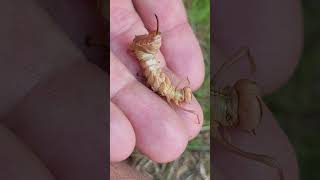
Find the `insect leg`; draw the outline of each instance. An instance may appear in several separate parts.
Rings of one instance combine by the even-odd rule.
[[[254,73],[256,70],[256,66],[255,61],[250,52],[250,49],[247,47],[243,47],[238,50],[238,51],[234,53],[230,59],[225,62],[219,67],[217,71],[213,76],[212,80],[213,84],[214,84],[221,73],[225,70],[229,68],[238,61],[241,60],[241,57],[246,56],[248,57],[248,60],[250,64],[251,73]]]
[[[231,143],[231,135],[230,134],[225,127],[221,127],[222,129],[222,134],[223,140],[224,138],[227,142]]]
[[[181,109],[185,111],[193,114],[197,116],[197,121],[198,119],[197,124],[200,124],[200,119],[198,114],[193,110],[186,109],[182,107],[178,107]]]
[[[184,78],[181,80],[180,81],[177,85],[178,88],[182,83],[183,82],[186,80],[188,82],[188,86],[187,84],[188,88],[190,86],[190,82],[188,77]]]

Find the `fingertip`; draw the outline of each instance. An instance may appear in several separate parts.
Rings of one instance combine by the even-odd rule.
[[[190,81],[192,90],[196,90],[200,87],[204,80],[205,70],[204,66],[203,55],[199,43],[192,30],[189,24],[187,23],[181,25],[170,31],[164,33],[163,38],[163,45],[161,51],[164,55],[168,66],[171,70],[182,77],[188,77]]]
[[[198,135],[201,130],[203,124],[204,118],[202,109],[200,105],[197,100],[193,97],[193,98],[190,104],[186,104],[181,107],[176,107],[175,109],[176,111],[183,121],[188,137],[189,141],[190,140],[194,138]]]
[[[134,132],[132,127],[129,121],[126,117],[120,110],[117,106],[112,103],[110,103],[110,161],[113,162],[118,162],[124,160],[130,156],[134,149],[136,140]]]
[[[156,94],[139,83],[133,83],[121,90],[113,99],[117,106],[121,108],[126,115],[130,117],[130,121],[133,126],[135,132],[137,143],[136,141],[136,146],[142,154],[146,155],[150,159],[156,162],[163,163],[172,161],[179,157],[184,151],[188,142],[188,134],[181,119],[173,109]]]
[[[154,161],[160,163],[167,163],[176,160],[184,151],[185,150],[188,143],[188,137],[186,133],[182,133],[173,128],[172,127],[172,132],[163,137],[161,137],[161,142],[158,143],[156,148],[153,148],[152,153],[146,153],[147,156]]]

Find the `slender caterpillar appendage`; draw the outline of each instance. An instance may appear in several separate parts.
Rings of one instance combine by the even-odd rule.
[[[170,78],[160,67],[160,62],[156,59],[156,55],[159,51],[161,44],[161,34],[159,30],[159,21],[157,15],[155,15],[157,23],[157,29],[154,31],[149,31],[149,33],[145,35],[140,35],[135,37],[133,41],[129,46],[129,50],[132,51],[135,56],[139,61],[141,67],[144,73],[143,73],[147,81],[147,85],[155,92],[161,96],[165,97],[168,103],[171,104],[173,103],[177,106],[183,110],[197,115],[198,122],[201,123],[198,115],[195,111],[186,109],[180,106],[185,103],[190,103],[192,99],[192,91],[190,87],[189,88],[190,82],[187,76],[188,86],[181,88],[177,87],[184,81],[179,82],[177,86],[172,83],[173,78]]]
[[[224,70],[226,70],[239,61],[242,57],[247,56],[250,64],[250,73],[254,73],[256,70],[256,64],[254,59],[251,54],[250,49],[247,47],[243,47],[238,50],[238,51],[234,53],[230,59],[222,64],[218,69],[216,73],[213,75],[212,79],[213,85],[215,85],[218,78]]]
[[[197,119],[197,124],[200,124],[200,120],[199,116],[194,110],[190,110],[182,107],[180,106],[178,107],[182,110],[190,113],[196,115]],[[173,107],[173,105],[171,101],[167,99],[168,104]]]
[[[185,111],[193,114],[196,115],[197,119],[197,124],[200,124],[200,119],[198,114],[193,110],[186,109],[182,107],[180,107],[181,109]]]

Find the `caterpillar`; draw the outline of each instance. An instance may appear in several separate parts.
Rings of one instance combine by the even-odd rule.
[[[129,50],[131,50],[139,61],[143,71],[143,74],[146,79],[148,84],[154,92],[158,93],[161,96],[165,97],[168,103],[173,103],[178,106],[181,107],[182,104],[191,102],[193,94],[191,88],[187,86],[183,88],[179,88],[173,84],[167,74],[162,70],[158,61],[156,58],[156,54],[158,53],[161,46],[161,32],[159,32],[159,21],[157,15],[155,14],[156,19],[157,23],[157,29],[154,31],[150,31],[148,34],[135,36],[132,43],[129,46]],[[184,110],[195,114],[193,111],[181,108]],[[200,124],[198,115],[197,114],[198,122]]]
[[[255,130],[260,123],[263,115],[262,102],[258,86],[256,82],[248,79],[240,79],[231,87],[227,86],[221,90],[215,87],[215,81],[224,68],[233,64],[243,56],[248,55],[251,66],[251,72],[255,71],[255,64],[248,48],[242,48],[235,56],[221,66],[213,77],[211,83],[212,89],[212,98],[211,103],[213,110],[211,126],[211,138],[216,142],[222,145],[226,150],[246,158],[257,161],[274,168],[277,169],[280,179],[283,180],[284,178],[282,169],[278,162],[272,157],[265,155],[252,153],[244,151],[233,145],[225,130],[227,128],[238,128],[255,135]]]

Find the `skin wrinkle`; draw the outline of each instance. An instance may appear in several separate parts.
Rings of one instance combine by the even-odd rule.
[[[110,67],[111,71],[110,80],[110,84],[115,84],[115,85],[111,87],[110,94],[110,98],[114,97],[118,92],[120,90],[124,87],[131,83],[135,82],[135,78],[133,77],[131,73],[129,73],[127,68],[115,57],[111,51],[110,56],[110,62],[111,60]],[[119,86],[120,83],[120,88]],[[114,86],[117,85],[116,87]]]
[[[130,89],[137,84],[141,84],[140,83],[134,80],[131,80],[127,82],[127,83],[117,90],[118,91],[114,93],[110,98],[110,99],[113,103],[113,99],[114,99],[121,94],[122,91],[127,91],[125,90]]]
[[[112,14],[110,19],[117,19],[115,20],[111,20],[118,23],[113,23],[111,22],[110,24],[119,24],[119,22],[124,25],[117,25],[121,27],[119,28],[118,26],[117,28],[110,26],[111,31],[110,32],[110,41],[112,41],[115,39],[116,39],[123,34],[127,33],[130,30],[137,24],[140,23],[138,15],[134,12],[130,12],[129,10],[125,10],[125,8],[122,8],[118,7],[114,10],[112,10],[122,15],[113,15],[113,13],[110,14]],[[126,12],[123,14],[121,14],[121,12]],[[123,19],[125,19],[125,22],[123,22]],[[113,29],[117,29],[113,31],[112,31]],[[118,12],[119,10],[120,12],[120,13]],[[121,17],[116,17],[119,16]],[[125,14],[127,15],[124,15]]]

